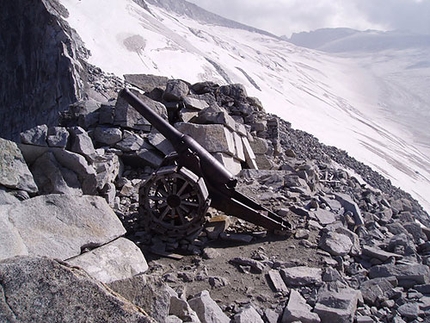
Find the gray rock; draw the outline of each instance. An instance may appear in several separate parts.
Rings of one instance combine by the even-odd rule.
[[[332,211],[336,212],[341,209],[342,206],[340,202],[334,198],[332,198],[325,196],[321,196],[320,198],[322,202],[323,202],[329,206]]]
[[[363,225],[364,223],[363,216],[362,218],[361,212],[358,206],[352,199],[350,196],[342,193],[334,193],[336,200],[338,200],[341,204],[344,207],[345,211],[349,211],[353,213],[356,226],[357,225]]]
[[[244,144],[243,146],[242,136],[241,136],[235,132],[233,132],[233,136],[235,144],[236,152],[236,158],[242,162],[245,161],[246,157],[245,158]]]
[[[0,185],[8,188],[15,189],[24,190],[30,193],[34,193],[38,192],[38,188],[21,152],[16,143],[0,138]]]
[[[77,120],[77,125],[85,129],[86,129],[98,123],[99,117],[99,113],[98,109],[100,108],[100,103],[94,99],[90,98],[88,100],[84,100],[76,102],[69,107],[69,109]]]
[[[107,104],[101,104],[101,106],[99,110],[99,124],[102,125],[112,125],[114,124],[115,114],[115,104],[113,103],[109,103]]]
[[[84,271],[69,267],[57,261],[44,258],[16,257],[0,261],[0,294],[4,294],[0,298],[0,322],[32,322],[36,323],[49,322],[141,322],[155,322],[140,309],[112,292],[99,282],[89,277]]]
[[[314,312],[318,314],[322,322],[353,322],[354,317],[357,307],[358,302],[361,297],[361,292],[350,288],[341,288],[335,291],[331,291],[325,288],[321,288],[318,293],[317,303],[314,308]]]
[[[395,253],[388,252],[380,249],[380,248],[363,245],[362,250],[363,255],[372,258],[376,258],[384,262],[391,258],[396,259],[400,259],[403,257],[402,256]]]
[[[419,308],[417,303],[406,303],[402,305],[397,309],[397,310],[401,316],[408,319],[408,321],[411,320],[418,318],[418,314]]]
[[[267,141],[261,138],[257,137],[255,139],[249,143],[254,153],[260,155],[264,155],[268,150],[268,146]]]
[[[73,127],[69,128],[69,130],[71,137],[71,151],[82,155],[85,157],[90,158],[95,155],[95,151],[93,143],[87,132],[82,128],[78,126],[77,127]]]
[[[163,157],[159,155],[156,151],[152,149],[142,148],[136,154],[139,159],[141,164],[152,166],[152,167],[157,168],[162,163],[163,159]]]
[[[69,135],[69,133],[67,129],[63,127],[50,127],[48,130],[47,143],[49,147],[66,148],[68,143]]]
[[[229,261],[240,266],[250,266],[253,272],[254,271],[256,273],[261,273],[263,272],[265,268],[264,264],[256,260],[249,258],[239,257],[237,257],[232,259]]]
[[[240,161],[237,159],[225,153],[213,153],[213,156],[227,169],[234,175],[236,175],[242,170],[242,166]]]
[[[48,126],[46,125],[39,125],[20,134],[20,138],[22,143],[27,144],[39,146],[47,146],[47,142]]]
[[[69,264],[83,268],[86,272],[96,279],[104,283],[110,283],[119,280],[123,280],[144,273],[148,270],[148,265],[141,251],[134,243],[127,239],[123,238],[118,239],[109,243],[73,258],[66,260]]]
[[[387,299],[391,297],[393,293],[393,288],[398,282],[392,279],[382,278],[376,278],[363,282],[360,287],[360,290],[364,299],[366,303],[372,306],[375,305],[378,298],[387,298]]]
[[[216,302],[211,298],[207,290],[203,290],[203,291],[191,298],[188,302],[190,306],[197,314],[201,322],[210,323],[229,323],[230,321],[229,317],[225,314],[223,312]]]
[[[249,305],[243,309],[238,313],[234,315],[233,320],[234,323],[264,323],[264,322],[260,315],[253,306]]]
[[[302,266],[293,267],[281,269],[281,274],[287,286],[304,286],[317,285],[317,286],[322,284],[322,269],[318,268]]]
[[[305,323],[317,323],[322,322],[317,314],[312,312],[312,307],[306,303],[306,301],[300,294],[300,293],[295,290],[291,290],[289,299],[287,305],[284,310],[281,323],[290,323],[299,321]]]
[[[403,233],[408,234],[408,231],[404,228],[402,224],[396,221],[396,222],[386,224],[386,226],[390,233],[394,234],[392,235],[397,235]]]
[[[194,122],[195,118],[197,118],[198,114],[199,114],[199,110],[194,109],[185,107],[185,108],[180,109],[179,114],[179,121],[186,122]]]
[[[230,283],[228,279],[224,277],[218,276],[209,276],[208,279],[209,285],[214,289],[221,288],[229,285]]]
[[[351,240],[347,235],[338,233],[331,231],[325,231],[322,235],[319,243],[319,247],[324,250],[328,252],[332,255],[339,256],[343,256],[349,254],[353,246],[353,242]]]
[[[201,256],[205,259],[215,259],[219,257],[221,257],[221,253],[215,248],[206,248],[203,251],[203,255]]]
[[[412,238],[409,234],[402,233],[394,236],[390,239],[388,246],[388,250],[400,255],[409,256],[414,256],[416,253],[416,247],[414,242]]]
[[[171,153],[175,151],[175,150],[169,140],[166,139],[162,134],[155,130],[152,130],[150,134],[148,136],[148,140],[150,144],[160,151],[165,155],[169,155]]]
[[[179,131],[192,137],[193,138],[208,151],[212,153],[223,152],[233,156],[235,156],[236,152],[234,140],[232,132],[222,125],[217,124],[205,125],[200,124],[182,123],[180,122],[175,124],[175,126]]]
[[[374,266],[369,269],[369,278],[386,277],[394,276],[397,278],[399,286],[406,287],[413,287],[411,286],[426,284],[430,283],[430,270],[428,266],[416,263],[407,265],[403,265],[387,264]]]
[[[140,150],[144,144],[144,139],[140,136],[130,131],[125,130],[123,135],[123,139],[115,144],[115,147],[123,151],[124,152],[134,152]]]
[[[318,208],[318,209],[313,212],[312,212],[316,217],[321,224],[324,225],[325,225],[333,223],[338,220],[336,216],[333,212],[324,209]]]
[[[170,301],[171,295],[171,288],[165,283],[155,276],[138,275],[130,278],[113,282],[108,285],[111,289],[142,309],[158,322],[163,322],[165,318],[169,316]]]
[[[258,169],[257,160],[256,162],[256,157],[248,140],[245,136],[241,136],[243,146],[245,161],[249,168],[252,169]]]
[[[192,120],[194,123],[207,124],[219,124],[224,125],[230,129],[230,130],[235,131],[236,129],[236,122],[228,113],[225,109],[216,105],[213,105],[199,112],[198,116]]]
[[[109,145],[113,145],[122,140],[122,132],[120,129],[112,127],[100,127],[100,126],[95,128],[93,133],[94,139],[97,142],[103,144]]]
[[[165,87],[165,86],[169,79],[167,77],[148,74],[125,74],[124,77],[126,81],[141,89],[146,92],[150,92],[153,89],[157,87]]]
[[[48,151],[41,156],[32,164],[31,169],[35,180],[39,188],[41,194],[59,194],[78,195],[82,195],[81,184],[77,174],[73,171],[60,165],[60,163],[56,160],[55,155],[50,151]],[[80,156],[84,162],[84,157]]]
[[[51,150],[54,154],[57,161],[65,168],[73,171],[78,177],[81,187],[83,194],[91,195],[96,193],[97,183],[97,175],[94,168],[92,167],[82,155],[65,150],[52,148]]]
[[[105,244],[124,234],[125,230],[118,218],[103,198],[94,196],[84,196],[80,197],[63,195],[45,195],[26,200],[18,204],[0,206],[0,216],[9,221],[21,237],[30,256],[46,256],[63,260],[79,255],[82,249],[89,246],[93,247]],[[0,249],[6,248],[5,244],[0,244]],[[0,254],[4,254],[3,250]]]
[[[185,104],[187,108],[189,108],[197,110],[202,110],[208,107],[209,107],[209,105],[206,101],[196,98],[188,96],[187,95],[184,99],[184,104]]]
[[[126,128],[136,130],[142,130],[148,132],[151,130],[151,126],[149,122],[136,110],[127,103],[123,98],[119,97],[116,102],[115,109],[115,114],[114,125],[120,126]],[[167,112],[164,106],[160,103],[154,101],[143,95],[141,95],[137,92],[132,92],[135,94],[148,106],[158,112],[163,111],[164,118],[167,118]]]
[[[11,257],[23,255],[28,255],[28,250],[19,232],[12,224],[5,213],[0,211],[0,260],[6,259]]]
[[[423,231],[423,230],[420,224],[416,222],[407,222],[409,223],[404,223],[403,226],[409,233],[413,238],[413,239],[416,244],[420,244],[428,240],[427,237]]]
[[[273,269],[268,271],[268,277],[273,286],[275,292],[283,292],[287,293],[289,291],[279,271]]]
[[[183,323],[183,320],[182,320],[178,317],[174,315],[170,315],[168,316],[164,319],[164,323]]]
[[[168,81],[166,85],[166,89],[163,95],[163,99],[167,101],[180,101],[182,100],[188,95],[189,91],[189,85],[185,82],[181,80],[177,79],[172,79]]]
[[[171,288],[167,286],[167,290],[169,291],[170,295],[170,303],[169,314],[174,315],[186,322],[200,323],[201,322],[196,312],[192,309],[188,303],[185,298],[185,293],[181,293],[181,298],[176,291]]]
[[[276,312],[273,310],[269,308],[266,308],[264,311],[264,317],[266,322],[269,323],[278,323],[280,315]]]
[[[342,226],[335,229],[336,233],[342,234],[346,236],[348,236],[352,243],[352,245],[351,249],[349,253],[350,255],[355,256],[361,255],[362,251],[360,243],[360,240],[357,234]]]
[[[335,269],[331,267],[326,267],[324,270],[322,277],[322,280],[325,282],[331,282],[342,281],[342,277],[340,273]]]
[[[112,153],[105,153],[100,156],[97,156],[94,160],[92,164],[95,170],[96,174],[96,185],[99,190],[103,190],[105,186],[110,184],[114,182],[119,174],[121,173],[122,169],[122,165],[121,161],[117,155]]]
[[[0,186],[0,205],[8,204],[12,204],[17,203],[20,201],[15,195],[9,193],[2,188]]]

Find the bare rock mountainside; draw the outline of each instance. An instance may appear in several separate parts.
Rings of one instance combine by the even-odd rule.
[[[185,80],[149,75],[130,74],[121,79],[86,63],[84,48],[59,16],[66,15],[57,1],[15,1],[3,6],[1,12],[1,73],[0,204],[0,322],[384,322],[427,322],[430,317],[430,218],[417,201],[367,166],[350,157],[346,152],[320,143],[315,137],[292,128],[288,122],[266,112],[258,98],[250,97],[242,84],[221,85],[208,81],[191,84]],[[194,189],[161,176],[175,164],[160,168],[174,153],[169,141],[118,94],[125,87],[174,128],[192,137],[238,179],[236,189],[290,224],[288,231],[276,232],[247,220],[247,213],[235,217],[210,206],[202,215],[189,213],[197,204],[187,196],[181,209],[171,213],[164,203],[171,195],[195,194]],[[142,189],[157,175],[157,192],[148,204],[148,197],[154,191]],[[204,187],[197,175],[186,173],[200,189]],[[168,205],[179,203],[171,197]]]

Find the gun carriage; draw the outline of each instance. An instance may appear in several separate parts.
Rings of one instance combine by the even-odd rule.
[[[139,193],[139,212],[143,217],[146,227],[154,232],[177,238],[188,236],[201,229],[209,206],[244,220],[271,230],[282,232],[288,232],[290,225],[286,220],[247,197],[236,190],[237,180],[220,162],[191,137],[180,132],[168,122],[147,106],[134,94],[128,89],[123,89],[118,96],[124,99],[134,108],[154,127],[169,140],[176,152],[168,155],[162,164],[140,188]]]

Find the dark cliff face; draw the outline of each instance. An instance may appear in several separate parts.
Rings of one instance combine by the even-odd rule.
[[[2,2],[0,13],[0,137],[15,140],[19,137],[20,132],[39,124],[58,125],[58,113],[64,110],[81,96],[81,78],[77,62],[84,52],[79,53],[80,48],[73,39],[73,32],[61,18],[67,16],[67,10],[55,0],[16,0]]]

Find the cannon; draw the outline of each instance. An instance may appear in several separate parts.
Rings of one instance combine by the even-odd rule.
[[[219,161],[190,136],[183,134],[150,108],[133,93],[126,88],[119,93],[119,97],[124,99],[135,109],[172,144],[175,152],[165,157],[163,162],[160,166],[141,186],[139,190],[139,214],[141,214],[146,227],[151,231],[174,238],[188,237],[202,228],[209,205],[210,206],[227,214],[280,233],[288,233],[291,227],[287,221],[273,212],[265,208],[236,190],[237,180]]]

